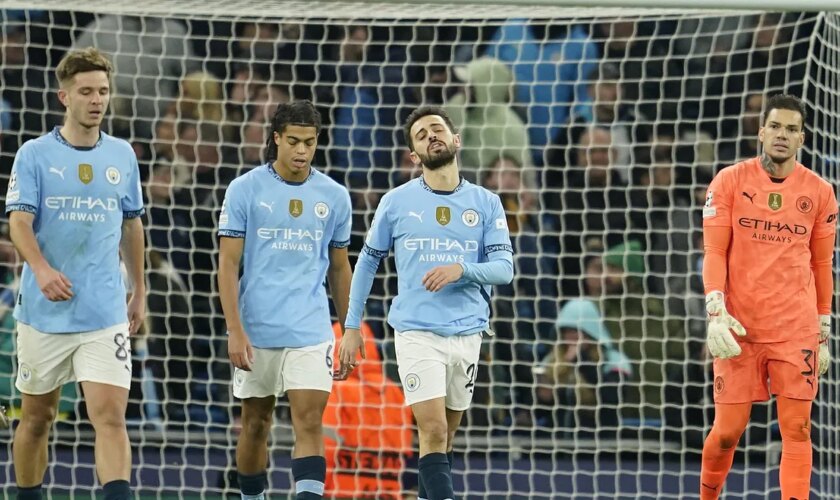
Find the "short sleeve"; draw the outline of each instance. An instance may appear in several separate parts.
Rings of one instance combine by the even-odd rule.
[[[329,246],[335,248],[344,248],[348,247],[350,243],[352,223],[352,206],[348,190],[342,188],[340,196],[336,205],[336,224]]]
[[[121,203],[124,219],[136,218],[142,216],[145,212],[143,205],[142,189],[140,180],[139,167],[136,156],[132,150],[130,156],[130,171],[129,176],[130,180],[126,195],[122,198]]]
[[[21,211],[36,214],[40,203],[40,178],[31,145],[25,144],[17,153],[12,169],[7,191],[5,212]]]
[[[499,196],[495,194],[489,194],[488,198],[489,208],[486,212],[490,215],[484,222],[483,228],[484,246],[485,255],[489,255],[495,252],[504,252],[513,253],[506,216]]]
[[[831,236],[836,234],[836,230],[838,210],[838,206],[836,196],[833,189],[830,184],[825,183],[823,186],[823,202],[814,225],[813,234],[813,238],[818,239]]]
[[[222,237],[243,238],[245,237],[247,225],[247,196],[244,192],[244,187],[241,180],[236,180],[229,185],[226,191],[219,218],[219,225],[218,236]]]
[[[727,167],[719,172],[712,181],[708,187],[702,213],[704,227],[731,227],[731,217],[733,200],[732,187],[733,183],[734,167]]]
[[[364,251],[376,257],[383,258],[387,256],[392,246],[392,240],[393,230],[389,215],[390,208],[390,195],[386,195],[380,202],[375,213],[371,226],[365,240]]]

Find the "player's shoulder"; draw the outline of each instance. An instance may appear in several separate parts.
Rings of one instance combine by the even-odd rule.
[[[401,185],[391,189],[381,198],[380,203],[389,206],[397,205],[410,199],[423,190],[420,178],[417,177]]]
[[[812,186],[816,186],[820,190],[826,190],[833,191],[834,187],[831,182],[821,176],[817,173],[801,164],[797,164],[797,168],[801,168],[803,173],[803,177],[806,182]]]
[[[231,181],[227,188],[227,192],[237,192],[243,190],[250,190],[253,185],[260,185],[267,182],[269,175],[267,169],[270,168],[267,164],[262,164],[247,171],[241,174]]]
[[[53,130],[38,137],[27,140],[18,148],[17,154],[20,155],[32,154],[40,150],[53,149],[57,144],[57,140],[56,135],[58,134],[57,130]]]
[[[101,132],[101,137],[102,145],[110,149],[116,150],[120,154],[124,154],[133,156],[137,156],[130,143],[124,139],[113,136],[104,132]]]
[[[461,192],[477,197],[483,201],[494,202],[501,199],[497,194],[482,186],[478,185],[466,180],[463,180],[461,186]]]
[[[328,175],[323,173],[312,167],[310,182],[322,189],[323,189],[332,194],[338,196],[342,196],[349,195],[349,192],[346,187],[339,183]]]

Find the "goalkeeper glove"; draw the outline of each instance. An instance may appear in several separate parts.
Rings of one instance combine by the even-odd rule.
[[[723,291],[713,291],[706,295],[705,303],[708,321],[707,330],[707,346],[709,351],[715,358],[726,359],[740,355],[742,351],[734,336],[733,332],[739,336],[746,336],[746,331],[740,323],[726,311]]]
[[[820,340],[818,360],[818,375],[821,376],[825,374],[828,370],[831,358],[827,343],[831,327],[831,319],[830,315],[819,315],[820,329]]]

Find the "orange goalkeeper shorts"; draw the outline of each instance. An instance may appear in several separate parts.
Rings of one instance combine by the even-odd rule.
[[[739,403],[767,401],[771,394],[801,400],[812,400],[816,397],[818,386],[817,371],[819,336],[815,335],[803,338],[775,343],[761,343],[739,342],[743,352],[734,358],[714,360],[714,402],[719,403]]]

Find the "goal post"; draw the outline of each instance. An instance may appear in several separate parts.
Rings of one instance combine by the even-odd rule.
[[[454,472],[457,494],[461,498],[689,498],[698,495],[701,443],[711,424],[714,384],[704,346],[701,217],[707,183],[720,167],[757,154],[759,117],[765,97],[782,91],[801,95],[808,106],[807,137],[800,159],[835,185],[840,181],[840,18],[835,1],[699,0],[689,10],[678,0],[613,0],[363,1],[175,0],[53,1],[1,1],[0,184],[6,185],[16,149],[61,122],[53,71],[63,53],[80,44],[98,45],[115,61],[114,94],[105,129],[131,143],[138,155],[146,200],[148,306],[147,337],[134,345],[134,378],[128,415],[134,456],[133,483],[143,498],[213,498],[235,493],[233,456],[239,430],[238,403],[233,399],[224,324],[215,283],[218,215],[224,190],[233,178],[264,161],[268,113],[287,98],[311,98],[325,120],[314,165],[351,190],[354,208],[351,254],[355,259],[382,194],[415,176],[402,136],[402,121],[417,105],[441,105],[452,115],[464,140],[459,159],[466,178],[501,195],[515,247],[515,282],[494,289],[491,325],[497,335],[485,339],[472,405],[456,438]],[[76,392],[63,393],[46,483],[52,493],[93,497],[93,434]],[[778,496],[779,427],[772,404],[757,404],[725,489],[728,495]],[[840,496],[840,366],[835,362],[820,386],[813,417],[815,499]],[[383,378],[398,384],[392,330],[385,319],[397,287],[393,260],[384,261],[364,315],[376,338]],[[289,452],[293,441],[287,406],[280,401],[272,435],[270,492],[279,497],[291,489]],[[0,404],[16,409],[13,303],[0,302]],[[398,481],[406,495],[417,487],[416,455],[382,444],[375,457],[400,455],[405,464]],[[0,297],[13,296],[18,269],[10,253],[0,253]],[[0,491],[12,495],[11,437],[0,446]],[[358,408],[362,418],[395,418],[394,401],[371,400]],[[357,429],[380,435],[413,423],[396,419],[376,428],[358,422]],[[379,480],[387,475],[377,463],[343,473]],[[328,449],[343,450],[342,427],[330,420]],[[840,357],[840,341],[834,336],[831,350]],[[0,223],[0,244],[9,241]]]

